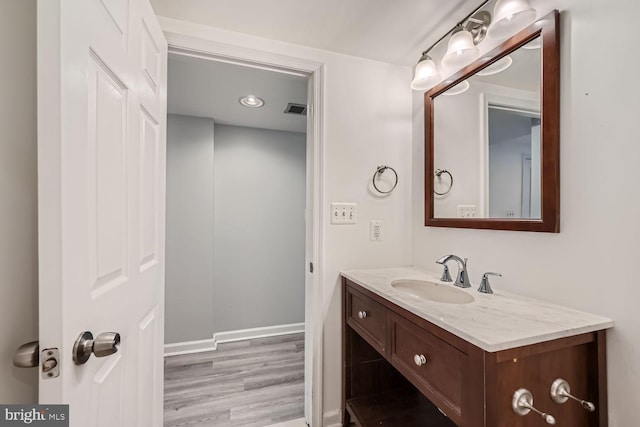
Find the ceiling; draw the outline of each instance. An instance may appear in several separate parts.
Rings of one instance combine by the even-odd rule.
[[[405,0],[399,1],[379,0],[181,0],[150,0],[158,15],[184,20],[253,35],[396,64],[415,65],[422,50],[451,28],[455,23],[478,5],[478,0]]]
[[[194,58],[170,53],[168,68],[168,113],[213,118],[216,123],[297,132],[306,132],[306,116],[302,116],[283,113],[289,102],[307,105],[307,77],[281,73],[216,61]],[[248,108],[241,105],[238,99],[247,95],[253,95],[265,100],[265,105],[260,108]]]
[[[223,29],[401,65],[413,66],[423,50],[454,26],[456,22],[480,4],[480,0],[267,0],[150,0],[158,15],[216,27]],[[282,113],[288,102],[306,104],[306,78],[181,56],[173,54],[169,61],[169,113],[213,117],[219,123],[303,132],[307,129],[304,117],[286,115]],[[523,58],[515,58],[511,68],[500,74],[501,83],[533,90],[539,77],[531,72],[540,66],[532,62],[540,51],[522,52]],[[265,99],[267,105],[257,110],[240,106],[237,98],[250,93]],[[530,0],[531,5],[539,10],[548,8],[552,0]],[[446,41],[437,46],[432,53],[441,58],[446,47]],[[523,82],[522,76],[530,74],[534,77]],[[482,78],[494,80],[499,76]]]

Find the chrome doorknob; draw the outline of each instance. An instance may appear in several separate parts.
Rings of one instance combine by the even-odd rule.
[[[26,343],[20,346],[16,351],[14,355],[13,362],[14,366],[21,368],[26,368],[37,367],[39,363],[39,341],[31,341],[33,342]]]
[[[104,357],[116,353],[121,341],[120,333],[110,332],[102,333],[94,339],[93,334],[88,331],[84,331],[78,338],[74,344],[73,351],[73,360],[76,365],[81,365],[87,362],[93,353],[96,357]]]
[[[96,357],[104,357],[113,354],[117,352],[121,341],[120,334],[112,332],[101,333],[94,341],[93,346],[93,352]]]
[[[358,312],[358,315],[359,319],[365,319],[367,316],[367,312],[362,310]]]

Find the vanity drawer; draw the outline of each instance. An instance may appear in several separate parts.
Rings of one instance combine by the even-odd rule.
[[[453,420],[458,423],[461,419],[462,391],[462,381],[465,364],[466,354],[426,330],[399,316],[391,313],[391,344],[390,355],[392,364],[402,373],[435,404]]]
[[[372,345],[377,350],[384,355],[387,350],[387,309],[382,305],[374,301],[370,298],[362,294],[355,292],[349,287],[347,290],[347,323]]]

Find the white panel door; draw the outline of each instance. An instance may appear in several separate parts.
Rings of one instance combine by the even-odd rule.
[[[304,416],[306,424],[311,426],[313,417],[312,411],[313,395],[313,348],[314,302],[312,265],[315,267],[314,246],[314,187],[313,183],[314,171],[314,154],[313,127],[314,123],[313,116],[314,94],[313,79],[309,78],[307,84],[307,103],[306,164],[306,175],[305,234],[305,252],[306,256],[305,271],[305,326],[304,379]]]
[[[58,348],[60,352],[60,377],[39,379],[40,403],[69,403],[71,425],[77,427],[162,426],[164,302],[165,145],[167,45],[148,0],[39,0],[38,5],[38,116],[40,349]],[[106,332],[121,333],[120,349],[114,354],[98,359],[94,354],[85,364],[77,365],[72,358],[73,343],[83,331],[91,331],[94,336]]]

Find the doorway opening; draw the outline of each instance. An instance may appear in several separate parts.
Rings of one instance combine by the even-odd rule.
[[[540,128],[540,111],[536,110],[500,105],[488,104],[488,162],[489,166],[488,183],[489,216],[496,218],[518,218],[541,219],[541,188],[540,165],[541,161]]]
[[[270,425],[303,417],[311,386],[310,345],[312,337],[310,281],[314,225],[310,215],[313,154],[304,107],[309,103],[309,77],[307,73],[268,69],[177,52],[169,52],[167,148],[167,210],[165,328],[165,426],[204,421],[213,425]]]

